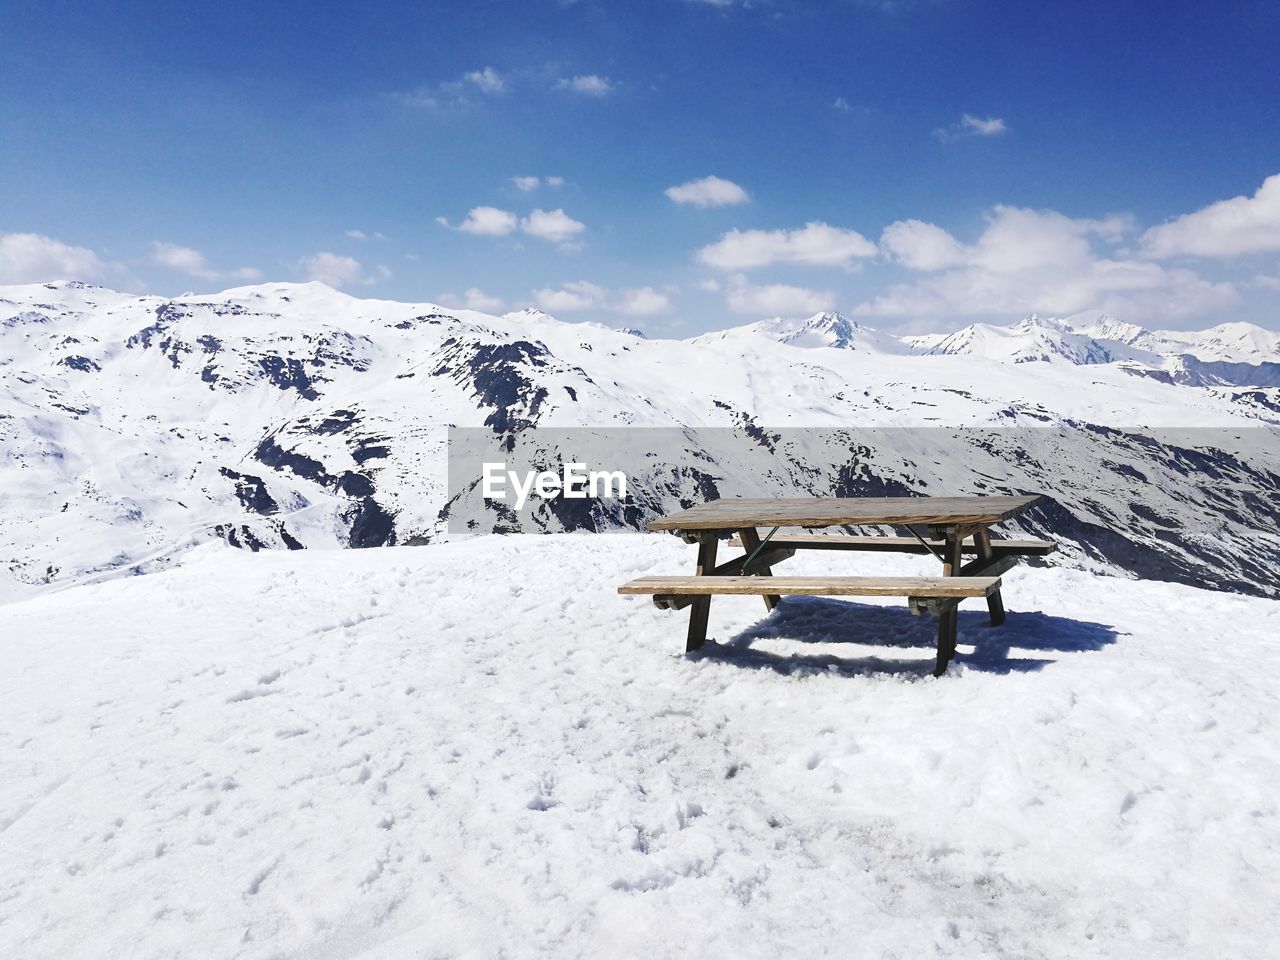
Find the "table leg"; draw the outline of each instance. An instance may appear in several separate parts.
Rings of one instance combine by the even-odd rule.
[[[747,555],[751,554],[760,545],[760,538],[757,530],[753,527],[740,530],[739,535]],[[774,595],[765,595],[763,598],[766,608],[771,611],[778,605],[781,597]],[[766,567],[759,571],[761,576],[772,576],[772,570]]]
[[[708,622],[711,595],[696,596],[692,602],[686,646],[686,653],[696,650],[705,642]],[[699,547],[695,576],[710,575],[715,569],[718,544],[718,536],[715,531],[699,532]]]
[[[935,677],[943,675],[955,653],[957,636],[958,603],[948,603],[939,615],[936,661],[934,673]],[[962,556],[962,541],[956,529],[950,528],[945,533],[943,552],[943,576],[956,576],[960,572]]]
[[[991,626],[999,626],[1005,621],[1005,611],[1001,594],[998,589],[987,597],[990,620]],[[990,561],[993,557],[989,528],[983,528],[974,535],[975,544],[978,556],[981,560]]]

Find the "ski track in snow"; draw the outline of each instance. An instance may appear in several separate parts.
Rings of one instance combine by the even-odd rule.
[[[1280,931],[1276,785],[1280,783],[1280,721],[1275,682],[1280,603],[1058,569],[1022,569],[1005,576],[1009,623],[991,631],[980,608],[961,611],[961,655],[945,678],[931,679],[933,619],[910,617],[900,601],[787,600],[767,619],[757,598],[716,598],[709,646],[691,658],[680,654],[686,617],[613,592],[626,578],[687,569],[693,550],[669,536],[482,538],[424,548],[248,554],[211,544],[170,572],[83,587],[0,608],[6,667],[0,675],[0,955],[17,958],[690,956],[1065,957],[1267,956]],[[799,556],[787,572],[919,572],[921,558]]]

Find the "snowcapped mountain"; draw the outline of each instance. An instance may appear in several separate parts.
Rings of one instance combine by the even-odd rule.
[[[1271,450],[1280,424],[1280,388],[1233,385],[1267,365],[1184,356],[1178,376],[1154,353],[1042,319],[939,338],[896,338],[830,313],[795,322],[771,321],[684,341],[649,340],[592,323],[568,324],[534,310],[495,316],[431,305],[356,299],[319,284],[267,284],[174,299],[128,295],[75,283],[0,287],[0,549],[5,561],[0,598],[163,566],[195,544],[214,538],[253,550],[414,544],[439,539],[469,503],[448,490],[446,439],[449,426],[481,428],[496,435],[585,427],[716,428],[743,446],[720,449],[691,432],[638,478],[645,492],[623,511],[570,511],[563,500],[540,509],[536,527],[552,531],[633,526],[707,496],[736,494],[745,475],[767,479],[780,495],[1048,490],[1054,499],[1022,526],[1064,540],[1063,563],[1273,595],[1278,478]],[[1205,334],[1217,349],[1259,338]]]
[[[1060,319],[1031,316],[1011,325],[973,324],[952,333],[897,337],[871,329],[839,314],[819,313],[807,320],[770,319],[697,338],[697,343],[760,336],[792,346],[841,348],[866,353],[971,356],[1007,363],[1064,363],[1074,365],[1123,364],[1130,372],[1188,386],[1280,386],[1280,334],[1246,323],[1225,324],[1200,332],[1151,331],[1100,313],[1088,313]]]
[[[744,326],[711,333],[695,338],[694,343],[710,343],[747,337],[762,337],[792,346],[805,347],[829,347],[868,354],[901,354],[913,352],[908,342],[865,326],[841,314],[832,312],[821,312],[805,320],[778,318],[764,320]]]
[[[1115,341],[1102,341],[1074,330],[1063,320],[1043,319],[1033,315],[1010,327],[982,324],[974,324],[945,337],[925,336],[910,340],[920,352],[933,355],[970,355],[1014,363],[1063,361],[1077,365],[1110,363],[1117,360],[1134,358],[1134,353]]]

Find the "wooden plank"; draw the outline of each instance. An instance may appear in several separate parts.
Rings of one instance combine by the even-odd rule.
[[[794,556],[794,549],[773,549],[771,544],[759,554],[752,563],[753,570],[758,574],[765,572],[773,565]],[[653,603],[661,609],[679,610],[691,605],[694,600],[694,595],[666,595],[654,594]],[[710,576],[732,576],[741,574],[742,565],[748,555],[744,554],[716,566]]]
[[[711,598],[709,594],[698,597],[691,606],[690,616],[686,644],[686,652],[691,652],[697,649],[705,642]],[[712,532],[701,537],[695,573],[698,579],[713,571],[715,566],[718,542],[718,537]],[[714,577],[704,577],[710,580],[721,579]]]
[[[786,535],[778,534],[771,539],[769,545],[795,550],[823,550],[925,554],[935,551],[941,553],[945,540],[926,540],[927,547],[914,537],[884,536],[860,536],[829,534],[800,534]],[[1057,543],[1045,540],[1003,540],[991,539],[990,543],[995,556],[1044,556],[1057,551]],[[977,544],[965,542],[961,550],[967,554],[977,554]],[[734,537],[729,542],[731,546],[741,546],[740,537]]]
[[[712,501],[652,522],[647,527],[651,530],[719,530],[771,526],[823,527],[834,525],[945,525],[950,527],[994,524],[1027,510],[1039,496],[1014,496],[905,497],[889,498],[728,498]]]
[[[993,567],[1000,561],[996,560],[989,530],[985,529],[975,534],[974,541],[978,551],[978,559],[976,563],[984,563],[989,567]],[[987,601],[991,626],[999,626],[1004,622],[1006,616],[1001,593],[997,590],[988,595]]]
[[[920,615],[925,614],[940,615],[947,610],[959,604],[963,598],[951,597],[932,597],[912,596],[907,598],[910,611],[912,615]]]
[[[1013,556],[986,558],[979,557],[965,563],[960,567],[957,575],[963,577],[999,576],[1017,565],[1018,558]]]
[[[744,529],[739,532],[738,538],[745,551],[744,560],[760,547],[761,540],[754,526]],[[757,574],[768,577],[772,577],[772,571],[766,566],[761,567],[758,562],[759,558],[752,559],[752,565],[750,569],[743,569],[746,574]],[[763,599],[767,610],[771,611],[780,603],[779,595],[764,594]]]
[[[958,603],[948,606],[939,612],[936,657],[934,674],[935,678],[944,674],[956,648],[958,614]],[[959,576],[962,563],[962,553],[963,535],[959,530],[953,529],[947,532],[943,552],[943,580],[955,581],[963,578]],[[986,592],[987,596],[999,589],[999,578],[992,578],[995,582],[994,588]]]
[[[984,597],[1001,585],[999,577],[787,577],[775,576],[771,578],[732,576],[674,576],[640,578],[619,586],[618,593],[623,595],[686,594],[700,596],[718,594],[735,595],[865,596]]]

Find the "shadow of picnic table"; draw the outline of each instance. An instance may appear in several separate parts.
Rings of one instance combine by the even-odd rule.
[[[692,659],[711,659],[748,668],[769,669],[785,674],[821,671],[853,676],[876,674],[931,675],[934,658],[906,658],[883,655],[843,656],[831,653],[777,652],[753,648],[755,641],[780,639],[807,644],[843,644],[876,647],[889,652],[917,648],[934,651],[937,640],[936,618],[929,616],[912,616],[906,607],[876,605],[822,597],[785,597],[768,617],[721,643],[712,642],[688,656]],[[1036,652],[1075,653],[1095,651],[1118,641],[1119,633],[1109,625],[1033,612],[1009,611],[1004,625],[991,628],[986,610],[960,610],[958,624],[959,651],[953,661],[973,670],[993,673],[1032,672],[1054,663],[1057,658],[1033,656]]]

